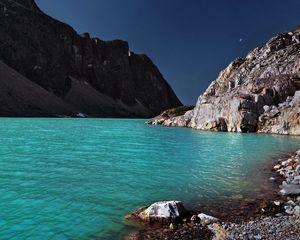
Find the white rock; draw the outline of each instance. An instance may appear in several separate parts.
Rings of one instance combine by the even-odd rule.
[[[263,107],[265,113],[269,112],[270,110],[270,106],[266,105]]]
[[[287,202],[286,201],[286,205],[293,206],[295,206],[296,205],[294,201],[290,200]]]
[[[300,218],[300,206],[298,205],[296,206],[295,206],[293,211],[295,216],[298,218]]]
[[[281,204],[281,202],[279,201],[274,201],[274,203],[276,206],[280,206]]]
[[[199,219],[200,217],[201,222],[204,222],[206,224],[210,224],[219,222],[219,219],[211,216],[209,215],[203,214],[205,213],[202,213],[198,214]]]
[[[85,118],[86,116],[86,115],[82,113],[78,113],[76,116],[80,118]]]
[[[163,201],[161,202],[157,202],[148,207],[143,213],[144,214],[149,218],[159,218],[166,219],[175,218],[179,218],[183,216],[186,211],[184,207],[182,202],[178,201]]]
[[[275,170],[279,170],[281,167],[282,166],[278,164],[274,166],[273,169]]]
[[[288,166],[289,162],[289,160],[285,160],[287,161],[284,161],[280,164],[283,166]]]
[[[292,215],[294,213],[293,208],[292,206],[284,206],[285,212],[290,215]]]
[[[299,103],[300,101],[300,91],[296,91],[294,95],[293,101],[294,105],[295,103]]]

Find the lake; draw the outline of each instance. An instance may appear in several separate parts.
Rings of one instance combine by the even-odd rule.
[[[271,135],[203,132],[182,128],[172,128],[144,125],[145,120],[113,119],[50,119],[2,118],[0,122],[0,234],[0,239],[33,239],[117,239],[130,228],[124,219],[125,215],[138,207],[142,207],[159,200],[182,200],[189,208],[196,202],[206,203],[237,195],[250,196],[259,193],[259,168],[280,154],[297,149],[300,145],[299,137],[292,137]]]

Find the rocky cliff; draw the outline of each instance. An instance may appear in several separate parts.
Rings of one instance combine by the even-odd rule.
[[[272,38],[263,46],[252,51],[244,58],[235,59],[226,69],[222,71],[218,77],[199,98],[195,108],[181,116],[172,118],[164,119],[160,121],[156,119],[152,124],[160,124],[168,126],[175,126],[190,127],[202,130],[228,131],[233,132],[258,132],[299,135],[300,131],[300,35],[299,27],[292,32],[280,34]]]
[[[97,38],[93,38],[87,33],[79,35],[71,27],[48,16],[41,11],[33,0],[0,0],[0,60],[34,83],[58,98],[76,112],[89,116],[120,117],[147,117],[156,115],[166,109],[182,105],[169,85],[162,76],[158,69],[146,55],[141,55],[131,52],[127,42],[119,40],[111,41],[103,41]],[[9,81],[1,77],[0,81]],[[29,111],[26,115],[31,115]]]

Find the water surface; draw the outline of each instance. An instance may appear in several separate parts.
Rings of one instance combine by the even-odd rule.
[[[259,186],[254,187],[253,182],[260,178],[256,168],[279,154],[299,148],[299,138],[282,136],[245,134],[200,132],[189,129],[157,127],[144,125],[144,120],[108,119],[0,119],[0,239],[38,239],[94,239],[117,238],[127,229],[123,216],[134,209],[159,200],[181,200],[191,207],[193,202],[208,202],[236,195],[250,196],[258,193]]]

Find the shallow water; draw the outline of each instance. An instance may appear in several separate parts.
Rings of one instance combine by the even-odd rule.
[[[0,119],[0,203],[0,239],[90,239],[119,238],[120,234],[129,228],[123,218],[125,214],[137,208],[159,200],[179,199],[191,207],[193,202],[209,202],[237,195],[250,196],[259,193],[259,175],[256,168],[283,152],[294,150],[300,146],[299,138],[293,137],[266,135],[202,132],[189,129],[157,127],[144,125],[144,120],[108,119]]]

